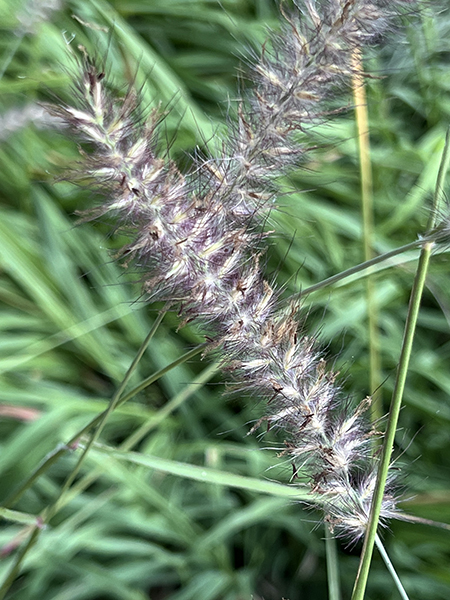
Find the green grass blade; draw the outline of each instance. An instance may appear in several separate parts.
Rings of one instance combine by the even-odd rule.
[[[281,484],[228,473],[218,470],[180,462],[153,456],[143,455],[133,452],[125,452],[102,445],[96,444],[93,449],[94,453],[104,454],[120,461],[124,461],[174,475],[180,477],[203,482],[210,484],[233,487],[250,491],[268,494],[293,500],[317,502],[317,498],[313,496],[309,490],[300,486],[290,486]]]

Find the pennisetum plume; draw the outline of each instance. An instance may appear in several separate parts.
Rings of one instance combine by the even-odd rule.
[[[313,335],[306,334],[298,302],[282,303],[278,291],[264,279],[260,265],[262,221],[275,206],[277,178],[300,162],[305,149],[298,144],[298,135],[327,116],[327,98],[352,75],[352,52],[382,35],[402,2],[332,1],[316,2],[306,0],[286,15],[282,33],[272,34],[259,56],[252,61],[249,78],[254,82],[254,92],[238,103],[234,120],[229,120],[228,137],[222,141],[222,150],[208,157],[199,152],[189,173],[182,173],[161,149],[158,133],[162,116],[155,109],[145,122],[140,118],[139,97],[132,89],[119,99],[109,88],[103,72],[84,53],[80,60],[81,75],[76,84],[76,104],[49,107],[52,114],[62,118],[91,150],[82,153],[82,161],[66,178],[85,183],[104,194],[105,203],[91,212],[87,219],[111,213],[131,238],[121,255],[125,265],[131,262],[141,271],[148,299],[169,300],[185,321],[197,321],[207,334],[238,388],[267,403],[268,413],[257,422],[279,429],[286,440],[284,454],[289,457],[299,478],[307,480],[325,508],[326,519],[335,531],[356,540],[365,532],[375,483],[377,463],[364,413],[371,400],[365,399],[355,410],[342,393],[335,374],[329,369]],[[395,499],[387,487],[381,512],[382,519],[396,514]]]

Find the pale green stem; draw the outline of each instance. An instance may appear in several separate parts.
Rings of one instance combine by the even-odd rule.
[[[325,538],[326,556],[327,570],[328,596],[329,600],[341,600],[339,567],[336,544],[336,540],[325,524]]]
[[[135,395],[131,392],[122,398],[123,392],[128,382],[135,370],[149,343],[153,337],[167,310],[167,307],[159,314],[147,336],[141,346],[118,389],[114,395],[107,409],[91,422],[91,426],[99,425],[88,442],[74,468],[69,475],[59,493],[57,498],[53,504],[42,512],[41,516],[42,524],[47,523],[56,515],[60,507],[60,499],[70,487],[77,475],[88,452],[92,445],[98,438],[105,424],[108,417],[115,408]],[[42,528],[40,524],[32,529],[30,536],[17,556],[0,589],[0,600],[4,598],[6,594],[20,570],[21,565],[28,552],[36,542]],[[155,380],[155,374],[139,384],[135,389],[139,391]],[[28,485],[23,487],[23,492],[30,486],[30,480],[28,480]],[[73,444],[79,437],[71,440]],[[161,370],[163,374],[168,369]],[[51,457],[52,458],[58,453],[54,453]],[[201,348],[205,346],[207,344],[202,344]],[[15,494],[16,499],[19,494]],[[145,386],[143,382],[147,382]]]
[[[366,262],[373,257],[372,245],[374,234],[373,196],[372,170],[370,152],[369,128],[367,102],[360,49],[355,48],[352,55],[353,77],[353,93],[357,126],[361,185],[361,194],[363,225],[363,236],[364,258]],[[381,384],[382,378],[379,348],[378,313],[375,298],[375,283],[373,277],[369,275],[366,282],[366,291],[368,322],[369,352],[369,392],[372,397],[371,408],[372,421],[376,422],[382,417],[383,411],[382,407]]]
[[[38,525],[35,525],[32,530],[30,535],[27,541],[19,551],[14,562],[7,575],[7,576],[0,589],[0,600],[4,599],[6,594],[10,588],[19,573],[23,559],[31,548],[32,548],[38,537],[41,529]]]
[[[118,451],[129,451],[145,437],[150,431],[158,426],[166,417],[183,403],[216,373],[219,368],[219,363],[211,365],[206,369],[195,379],[178,394],[166,404],[152,417],[118,446]],[[96,481],[99,476],[107,469],[108,463],[104,462],[93,470],[85,475],[75,484],[71,488],[61,499],[60,504],[60,508],[70,502],[73,498],[77,496],[89,486]]]
[[[161,322],[166,312],[165,308],[158,316],[126,373],[119,387],[113,396],[106,411],[104,411],[96,428],[82,452],[74,468],[67,478],[59,493],[58,498],[48,510],[46,516],[46,523],[59,511],[59,502],[64,493],[69,489],[79,472],[87,454],[92,446],[98,439],[105,425],[108,418],[118,405],[122,396],[125,387],[135,371],[142,357]]]
[[[432,244],[428,243],[423,249],[420,257],[411,295],[409,308],[406,322],[402,347],[388,420],[377,477],[377,481],[374,493],[368,527],[364,542],[360,564],[353,593],[352,600],[363,600],[374,546],[385,487],[387,479],[395,436],[412,348],[419,309],[431,252]]]
[[[21,524],[32,525],[36,524],[36,516],[31,514],[4,508],[0,506],[0,518],[5,520],[10,521]]]
[[[363,600],[367,583],[373,551],[389,468],[406,379],[413,343],[421,299],[425,283],[431,253],[434,243],[428,241],[422,249],[411,293],[403,340],[385,435],[377,475],[377,480],[373,496],[370,515],[359,567],[351,600]],[[438,209],[443,191],[443,185],[450,158],[450,127],[447,131],[445,146],[438,175],[431,213],[428,224],[428,232],[435,227],[438,213]]]
[[[35,481],[53,464],[63,455],[86,433],[93,427],[99,423],[108,410],[107,409],[95,417],[80,430],[64,445],[60,445],[51,452],[37,468],[15,492],[5,501],[4,506],[9,507],[13,506],[21,497],[26,490],[30,488]],[[159,379],[167,372],[198,354],[208,345],[203,343],[174,361],[169,365],[159,370],[146,379],[124,396],[120,400],[117,404],[117,408],[125,403],[146,387]]]
[[[396,585],[402,599],[403,600],[410,600],[402,584],[388,555],[380,538],[377,533],[375,541],[376,545],[381,556]]]
[[[405,252],[422,246],[428,242],[432,242],[436,239],[436,235],[431,235],[416,240],[386,253],[384,253],[369,260],[354,266],[304,289],[298,295],[302,298],[321,289],[339,282],[356,274],[369,269],[376,265]]]

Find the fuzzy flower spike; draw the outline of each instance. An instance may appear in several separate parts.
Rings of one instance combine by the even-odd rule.
[[[328,370],[324,358],[298,321],[299,305],[282,306],[274,289],[263,277],[259,262],[261,221],[274,206],[276,178],[297,163],[303,151],[294,142],[295,132],[304,131],[327,113],[324,102],[331,91],[351,75],[351,53],[385,32],[392,11],[399,3],[379,4],[358,0],[319,2],[306,0],[295,15],[288,15],[281,34],[273,34],[252,66],[250,78],[256,82],[253,94],[239,103],[235,122],[229,122],[229,134],[219,155],[196,158],[193,169],[184,175],[166,155],[158,153],[158,128],[162,116],[154,110],[145,123],[140,119],[138,96],[130,90],[124,98],[117,98],[106,85],[104,76],[86,56],[82,61],[82,72],[76,88],[77,104],[49,108],[51,112],[64,120],[82,141],[88,142],[91,149],[68,178],[84,182],[105,195],[106,202],[95,210],[94,216],[112,213],[132,239],[121,253],[126,264],[132,260],[142,273],[145,291],[151,299],[170,300],[184,320],[196,320],[214,341],[213,345],[240,389],[267,403],[268,415],[258,421],[280,430],[286,441],[285,453],[293,463],[296,474],[309,484],[325,509],[326,519],[336,531],[357,540],[365,531],[375,483],[376,466],[363,413],[368,405],[367,399],[355,411],[342,395],[334,373]],[[385,494],[381,517],[390,518],[396,511],[392,495]]]

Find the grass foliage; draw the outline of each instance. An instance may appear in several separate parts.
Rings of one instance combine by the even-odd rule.
[[[77,147],[48,125],[38,102],[68,97],[70,60],[67,43],[83,45],[106,59],[119,89],[135,80],[149,106],[159,102],[171,109],[165,123],[172,154],[183,163],[189,150],[221,128],[228,99],[238,96],[237,70],[245,64],[245,48],[262,44],[267,26],[278,28],[277,8],[270,0],[69,0],[40,16],[34,8],[45,3],[2,0],[0,7],[0,193],[0,379],[1,499],[6,500],[52,451],[58,457],[9,510],[1,509],[2,581],[38,514],[55,500],[80,451],[61,447],[107,406],[162,307],[145,305],[136,276],[125,275],[110,255],[122,242],[109,234],[108,224],[75,226],[75,211],[91,206],[94,200],[84,191],[64,183],[54,184],[54,175],[77,159]],[[263,440],[245,435],[261,410],[243,397],[224,398],[222,377],[213,361],[191,353],[189,360],[177,360],[203,341],[195,329],[177,329],[178,319],[170,313],[164,317],[130,381],[127,392],[158,370],[156,381],[110,414],[98,443],[89,452],[73,487],[61,497],[60,509],[28,555],[9,596],[18,600],[145,600],[175,600],[302,599],[327,597],[325,534],[316,514],[295,501],[306,497],[302,489],[288,486],[292,468],[276,456],[281,442],[269,433]],[[367,80],[375,203],[375,252],[382,253],[414,240],[425,228],[450,115],[450,14],[423,12],[364,60],[366,69],[378,76]],[[291,177],[267,228],[276,230],[267,258],[267,272],[292,294],[363,260],[358,148],[352,110],[314,128],[308,162]],[[445,248],[433,256],[415,342],[395,450],[404,485],[405,513],[450,523],[450,335],[450,261]],[[308,295],[309,324],[317,330],[345,379],[345,387],[359,400],[369,393],[366,274],[357,274],[348,281]],[[385,532],[384,543],[410,597],[438,600],[450,598],[450,534],[440,528],[397,521]],[[374,285],[383,380],[381,392],[385,414],[389,405],[418,250],[413,250],[378,268]],[[350,596],[361,548],[338,543],[337,556],[344,599]],[[389,600],[399,597],[378,554],[372,565],[367,598]],[[351,94],[344,94],[335,106],[351,105]]]

